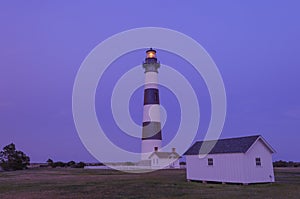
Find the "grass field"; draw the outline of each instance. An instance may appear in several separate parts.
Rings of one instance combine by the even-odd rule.
[[[0,172],[0,199],[9,198],[69,198],[281,198],[300,198],[300,169],[275,169],[276,183],[272,184],[240,185],[204,184],[196,182],[187,182],[185,178],[185,170],[163,170],[145,174],[132,174],[109,170],[90,170],[78,169],[58,168],[54,169],[50,168],[38,168],[20,171],[10,172]]]

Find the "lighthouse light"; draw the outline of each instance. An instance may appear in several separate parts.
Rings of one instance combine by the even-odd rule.
[[[154,52],[149,52],[148,54],[148,58],[152,58],[156,56],[155,55]]]
[[[152,50],[152,48],[146,52],[147,54],[147,58],[155,58],[156,56],[156,51],[154,50]]]

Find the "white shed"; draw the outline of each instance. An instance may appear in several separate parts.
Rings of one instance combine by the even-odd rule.
[[[215,141],[200,141],[193,144],[185,153],[186,157],[187,179],[191,180],[207,182],[211,181],[215,182],[230,183],[241,183],[245,184],[254,183],[262,183],[273,182],[275,181],[272,161],[272,155],[275,151],[259,134],[254,136],[240,137],[236,138],[222,139]],[[204,149],[208,146],[215,143],[214,147],[207,153]]]

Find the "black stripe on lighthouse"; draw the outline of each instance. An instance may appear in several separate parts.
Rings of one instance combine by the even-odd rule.
[[[152,122],[143,122],[142,139],[143,140],[160,140],[162,139],[161,132],[161,123],[159,122],[154,122],[150,121]]]
[[[153,104],[159,104],[159,90],[156,88],[147,88],[149,89],[145,89],[144,92],[144,105]]]
[[[160,122],[148,121],[143,122],[142,140],[160,140],[162,139],[161,130],[161,124]],[[144,105],[151,105],[160,104],[159,99],[159,90],[156,88],[149,88],[144,90]]]

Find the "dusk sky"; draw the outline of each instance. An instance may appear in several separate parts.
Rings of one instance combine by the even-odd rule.
[[[86,149],[78,136],[73,119],[72,110],[72,94],[75,78],[81,64],[85,58],[98,44],[114,34],[130,29],[144,27],[159,27],[172,29],[184,33],[202,45],[210,55],[218,67],[224,82],[227,98],[227,112],[225,124],[221,136],[223,138],[261,134],[275,149],[274,160],[285,160],[300,161],[300,129],[300,36],[300,22],[299,1],[197,1],[155,1],[81,1],[1,1],[0,15],[0,148],[12,142],[21,150],[31,157],[31,162],[44,162],[48,159],[67,161],[71,160],[91,162],[97,161]],[[109,104],[113,87],[122,74],[140,64],[142,79],[144,75],[141,65],[145,57],[145,48],[127,54],[112,63],[99,82],[95,99],[98,118],[109,138],[130,151],[140,151],[139,139],[127,139],[120,131],[112,119]],[[195,73],[193,67],[183,59],[171,53],[158,49],[157,54],[159,61],[177,70],[187,78],[197,94],[201,111],[201,121],[195,141],[203,138],[208,126],[210,115],[210,107],[209,94],[201,76]],[[172,139],[177,130],[180,117],[179,105],[174,94],[168,88],[160,87],[161,103],[166,110],[168,115],[165,127],[162,131],[165,143]],[[137,124],[142,125],[143,89],[139,87],[131,98],[129,109],[133,119]]]

